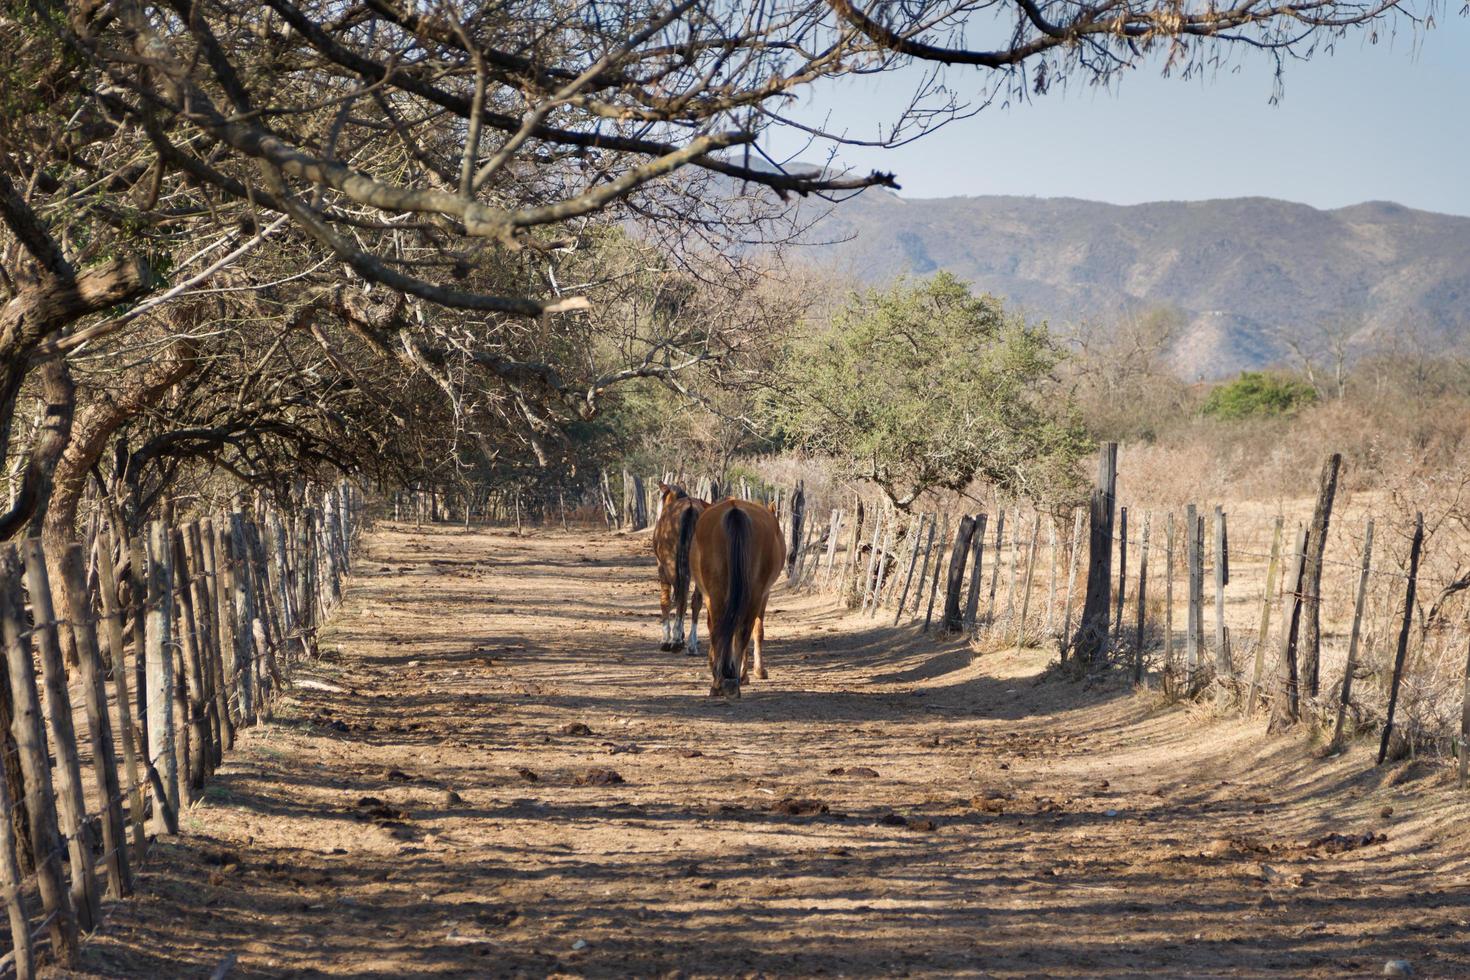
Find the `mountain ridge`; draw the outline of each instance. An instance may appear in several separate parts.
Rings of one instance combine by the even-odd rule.
[[[1420,210],[1390,201],[1367,201],[1328,210],[1263,196],[1118,204],[1074,198],[991,195],[909,198],[887,191],[870,191],[840,205],[814,223],[807,237],[827,240],[807,252],[850,269],[858,278],[876,285],[903,274],[923,275],[944,269],[1040,318],[1059,324],[1106,320],[1156,307],[1177,308],[1186,324],[1171,356],[1185,377],[1217,378],[1286,360],[1293,344],[1312,347],[1330,332],[1359,352],[1411,339],[1417,346],[1464,347],[1470,339],[1470,217]]]

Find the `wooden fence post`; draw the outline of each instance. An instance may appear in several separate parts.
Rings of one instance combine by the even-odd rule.
[[[1272,541],[1268,562],[1258,634],[1250,683],[1245,709],[1245,715],[1253,714],[1258,699],[1263,672],[1265,647],[1268,641],[1271,612],[1279,569],[1280,548],[1284,517],[1278,514],[1274,521]]]
[[[266,719],[271,718],[275,678],[280,675],[274,652],[279,646],[280,633],[267,579],[267,566],[257,523],[249,516],[242,522],[245,535],[245,556],[250,568],[248,579],[251,587],[252,633],[256,650],[255,661],[257,676],[257,708]],[[348,547],[349,523],[345,513],[341,519],[342,532],[339,539],[343,550],[339,562],[345,576],[349,567]],[[341,498],[346,499],[345,490]]]
[[[935,605],[942,564],[942,542],[948,538],[949,530],[949,515],[945,512],[942,526],[936,538],[933,570],[928,603],[923,627],[921,632],[927,633],[932,623],[932,618]]]
[[[1135,685],[1142,684],[1143,678],[1146,615],[1147,576],[1151,523],[1151,513],[1146,510],[1141,535],[1139,561],[1139,573],[1137,603],[1137,620],[1134,650],[1134,664],[1133,679]]]
[[[234,716],[231,711],[232,667],[235,645],[227,561],[222,550],[225,535],[222,529],[217,531],[211,518],[205,517],[199,526],[207,589],[213,607],[212,622],[214,633],[212,638],[214,683],[216,708],[220,723],[221,753],[233,747],[235,736]],[[303,581],[298,596],[307,586]]]
[[[1222,505],[1217,504],[1214,511],[1215,547],[1214,579],[1215,593],[1215,627],[1217,702],[1223,706],[1235,688],[1234,668],[1228,647],[1225,619],[1225,586],[1227,581],[1226,518]]]
[[[146,613],[147,580],[146,533],[141,531],[129,536],[127,543],[129,551],[128,575],[132,602],[135,607],[133,619],[133,642],[134,658],[133,689],[135,709],[134,716],[139,736],[140,761],[146,762],[146,754],[150,739],[148,724],[146,673],[147,618]]]
[[[1086,595],[1077,636],[1074,641],[1075,655],[1085,662],[1097,662],[1106,651],[1108,635],[1108,615],[1111,608],[1111,568],[1117,469],[1117,442],[1107,442],[1100,449],[1098,480],[1091,497],[1089,565]]]
[[[1005,509],[997,501],[996,512],[996,528],[993,546],[994,559],[992,563],[987,604],[986,619],[987,625],[994,624],[996,616],[996,597],[1003,549],[1005,518]]]
[[[1316,697],[1319,690],[1320,662],[1320,599],[1322,570],[1328,531],[1342,459],[1341,454],[1334,453],[1324,462],[1308,541],[1309,545],[1304,572],[1303,622],[1302,684],[1309,696]]]
[[[117,536],[110,522],[103,530],[103,560],[97,562],[98,591],[101,595],[101,614],[107,637],[107,652],[112,655],[112,682],[118,709],[118,735],[122,745],[122,759],[125,770],[128,795],[128,823],[132,830],[132,860],[142,862],[147,840],[143,832],[143,781],[138,763],[137,731],[132,720],[132,693],[128,688],[128,663],[122,629],[122,607],[118,603],[118,582],[111,558],[125,542]]]
[[[114,533],[114,527],[109,523],[103,531],[104,555],[99,564],[99,589],[107,643],[112,662],[112,672],[118,716],[118,730],[124,758],[133,859],[141,863],[146,845],[143,821],[143,795],[126,660],[122,612],[118,601],[117,584],[112,556],[120,542]]]
[[[1467,776],[1470,772],[1470,650],[1467,650],[1467,659],[1462,694],[1462,710],[1460,732],[1458,764],[1458,787],[1462,790],[1466,787]]]
[[[251,590],[249,586],[249,565],[245,558],[243,515],[237,511],[230,513],[228,530],[222,529],[224,547],[223,562],[228,568],[233,612],[235,657],[233,671],[238,694],[241,725],[250,725],[256,722],[258,711],[255,681],[253,622],[255,617],[251,602]],[[333,577],[334,549],[328,524],[333,523],[323,517],[321,537],[327,568],[323,577],[329,588]]]
[[[17,980],[30,980],[34,975],[34,962],[30,932],[29,918],[25,907],[23,889],[24,882],[18,857],[18,841],[14,825],[8,816],[13,807],[21,806],[21,801],[12,799],[5,780],[0,780],[0,888],[3,888],[12,942],[12,952]]]
[[[184,789],[190,798],[203,789],[212,751],[203,675],[204,653],[203,631],[200,627],[201,617],[195,603],[195,588],[199,577],[188,559],[189,551],[186,547],[190,524],[173,530],[173,563],[178,572],[178,620],[187,723],[190,751]]]
[[[1040,523],[1040,513],[1036,512],[1032,527],[1022,594],[1019,621],[1017,625],[1015,646],[1020,649],[1024,644],[1024,633],[1030,602],[1039,537]]]
[[[881,535],[885,521],[881,509],[874,517],[872,532],[872,539],[869,546],[870,550],[866,571],[858,589],[856,598],[860,600],[861,606],[859,611],[866,612],[869,591],[873,583],[878,560],[880,546],[882,542]]]
[[[803,534],[805,522],[805,498],[804,481],[799,480],[791,499],[790,528],[790,539],[791,545],[787,568],[788,579],[795,576],[798,566],[800,547],[803,542]]]
[[[14,711],[13,729],[26,785],[25,805],[29,818],[34,872],[48,921],[52,953],[63,967],[75,968],[78,961],[78,924],[73,902],[62,878],[62,856],[66,846],[62,841],[52,783],[42,711],[21,594],[21,564],[12,545],[0,547],[0,632],[3,636]]]
[[[278,510],[271,509],[269,523],[269,535],[274,544],[271,560],[271,571],[274,582],[274,593],[279,603],[282,631],[283,655],[294,660],[304,657],[306,652],[299,628],[299,619],[291,586],[294,564],[290,557],[290,551],[285,519]]]
[[[1173,622],[1173,588],[1175,573],[1174,563],[1175,553],[1175,515],[1171,508],[1166,517],[1164,629],[1164,659],[1166,679],[1172,677],[1175,667],[1175,648]]]
[[[179,796],[178,773],[173,705],[174,680],[170,607],[173,576],[170,561],[170,538],[166,524],[162,520],[152,522],[148,544],[147,643],[146,657],[149,728],[149,760],[158,770],[169,807],[177,815]],[[162,808],[158,808],[154,826],[162,824]]]
[[[1355,600],[1354,615],[1350,631],[1349,643],[1333,736],[1331,746],[1336,747],[1340,742],[1344,732],[1346,711],[1351,701],[1352,681],[1356,669],[1362,619],[1365,607],[1367,588],[1369,579],[1374,528],[1374,521],[1370,517],[1366,522],[1359,580]],[[1462,745],[1461,759],[1463,772],[1464,753]]]
[[[1113,627],[1110,648],[1114,650],[1121,648],[1123,637],[1122,633],[1126,603],[1127,568],[1128,548],[1128,508],[1121,505],[1118,509],[1118,571],[1115,621]]]
[[[1300,624],[1301,592],[1306,548],[1308,544],[1308,530],[1303,526],[1298,531],[1285,582],[1286,591],[1283,595],[1282,626],[1280,649],[1278,695],[1273,704],[1268,730],[1274,731],[1297,722],[1300,716],[1299,705],[1300,690],[1297,657],[1297,636]]]
[[[1380,766],[1386,759],[1390,745],[1398,695],[1400,688],[1414,612],[1414,604],[1420,555],[1424,534],[1423,515],[1416,512],[1414,533],[1411,544],[1409,568],[1403,617],[1397,645],[1386,716],[1377,761]]]
[[[838,540],[840,536],[845,516],[845,509],[839,508],[832,512],[826,553],[823,560],[824,566],[822,574],[822,587],[825,588],[830,586],[833,571]]]
[[[855,495],[851,512],[852,520],[849,528],[847,548],[838,578],[837,591],[842,604],[849,608],[853,605],[852,596],[855,589],[854,583],[860,559],[859,555],[865,511],[861,498]]]
[[[957,528],[950,558],[942,623],[942,632],[951,633],[959,631],[962,626],[962,615],[960,607],[960,595],[964,580],[964,574],[976,522],[975,518],[964,514]]]
[[[642,476],[635,473],[632,478],[633,482],[634,508],[632,527],[635,531],[640,530],[648,526],[648,513],[646,489]],[[519,507],[519,495],[516,501]]]
[[[314,539],[310,529],[314,520],[312,507],[305,507],[295,518],[296,547],[295,580],[295,607],[297,611],[298,627],[301,633],[303,656],[315,650],[315,631],[318,621],[313,600],[315,593],[314,582],[316,574],[314,546]]]
[[[337,572],[337,550],[334,539],[337,523],[335,519],[335,507],[330,489],[323,493],[320,515],[317,530],[319,541],[319,553],[323,559],[322,592],[321,605],[325,608],[334,608],[340,598],[340,582]],[[241,566],[244,561],[243,533],[237,525],[244,519],[240,511],[232,511],[229,516],[229,532],[234,541],[230,556],[233,577],[237,580],[242,576]],[[236,626],[238,632],[250,633],[250,623],[248,619],[241,621],[237,615]],[[435,505],[434,518],[437,522],[437,493],[431,498]]]
[[[122,813],[122,794],[119,784],[112,731],[107,709],[107,693],[88,596],[84,556],[81,543],[74,543],[65,550],[60,566],[64,581],[63,595],[67,604],[67,615],[76,653],[87,722],[93,774],[97,790],[103,849],[103,860],[108,876],[107,888],[110,897],[122,899],[132,892],[132,885]]]
[[[813,520],[807,520],[801,563],[797,569],[796,583],[805,587],[809,580],[814,580],[821,561],[821,548],[823,540],[818,530],[820,522]]]
[[[880,569],[879,586],[875,591],[871,613],[876,614],[878,608],[890,598],[906,558],[906,553],[913,542],[914,523],[912,518],[905,522],[895,513],[893,526],[890,533],[891,544],[887,553],[888,559]]]
[[[1004,615],[1007,630],[1013,625],[1017,611],[1015,607],[1015,595],[1020,557],[1022,521],[1019,504],[1012,508],[1012,534],[1010,551],[1011,555],[1007,577],[1007,589],[1004,607]],[[997,564],[1001,559],[1001,552],[997,550],[996,556]]]
[[[921,566],[917,578],[911,620],[916,619],[923,604],[924,584],[927,580],[930,560],[934,550],[938,528],[939,512],[935,511],[929,518],[928,533],[925,541]]]
[[[983,579],[983,567],[984,537],[989,515],[981,513],[975,516],[975,525],[971,538],[971,569],[968,593],[963,618],[963,629],[967,635],[973,635],[976,631],[976,626],[979,596]],[[998,552],[993,556],[992,563],[998,562],[1000,557]]]
[[[1055,623],[1056,584],[1058,569],[1058,540],[1057,523],[1055,515],[1049,515],[1047,524],[1048,528],[1050,563],[1050,569],[1048,581],[1048,593],[1046,614],[1043,631],[1049,637],[1053,634]]]
[[[875,549],[874,556],[876,560],[876,572],[871,583],[871,593],[865,597],[864,608],[870,616],[875,615],[879,605],[888,567],[893,563],[890,559],[896,546],[900,522],[899,516],[896,511],[892,516],[883,538],[883,543],[879,549]]]
[[[198,647],[205,721],[207,732],[206,772],[211,775],[221,762],[223,753],[223,726],[220,716],[220,702],[215,685],[220,672],[217,668],[218,651],[216,645],[218,634],[214,621],[217,604],[210,589],[212,578],[204,559],[203,536],[199,522],[190,522],[185,527],[183,540],[184,560],[190,570],[193,608],[198,630]]]
[[[1072,641],[1071,621],[1074,588],[1080,548],[1083,513],[1082,508],[1075,508],[1072,534],[1070,540],[1067,573],[1064,593],[1062,630],[1059,635],[1059,654],[1064,660]]]
[[[921,548],[920,543],[928,516],[921,512],[918,525],[914,533],[913,546],[911,550],[903,587],[898,601],[893,625],[897,626],[901,618],[910,593]],[[932,536],[932,523],[930,528]]]
[[[52,748],[56,758],[55,777],[59,804],[60,829],[66,840],[70,866],[73,899],[81,928],[90,931],[100,922],[100,896],[96,879],[94,862],[86,831],[85,793],[67,679],[45,557],[40,539],[31,538],[22,543],[22,551],[38,649]]]
[[[1200,618],[1200,606],[1196,599],[1202,584],[1202,560],[1199,537],[1197,530],[1198,517],[1196,504],[1191,503],[1186,506],[1185,526],[1186,540],[1187,610],[1185,661],[1185,690],[1188,696],[1195,692],[1200,666],[1199,638],[1201,633]]]

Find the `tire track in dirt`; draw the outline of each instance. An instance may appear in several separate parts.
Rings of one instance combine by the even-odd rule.
[[[833,610],[825,600],[778,591],[769,624],[771,681],[753,683],[739,703],[708,699],[705,665],[658,649],[656,590],[646,536],[387,527],[370,536],[321,663],[309,668],[273,723],[248,732],[202,803],[184,814],[185,836],[157,843],[137,899],[116,906],[84,955],[94,976],[200,976],[235,955],[234,976],[433,976],[562,975],[1331,976],[1379,974],[1386,958],[1410,958],[1422,976],[1470,976],[1466,811],[1436,773],[1369,771],[1361,753],[1317,762],[1302,741],[1264,738],[1258,727],[1163,706],[1110,680],[1090,685],[1044,675],[1046,655],[1022,651],[981,657]]]

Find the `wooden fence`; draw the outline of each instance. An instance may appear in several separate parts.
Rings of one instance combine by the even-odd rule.
[[[977,650],[1015,646],[1052,647],[1063,662],[1125,668],[1136,684],[1154,686],[1173,698],[1211,698],[1221,709],[1251,715],[1266,710],[1273,729],[1306,722],[1325,730],[1334,748],[1357,733],[1379,738],[1379,762],[1396,753],[1429,750],[1458,757],[1463,783],[1470,755],[1470,631],[1451,628],[1438,646],[1454,659],[1454,685],[1423,651],[1428,639],[1414,600],[1421,568],[1422,516],[1407,530],[1408,557],[1398,563],[1375,558],[1374,520],[1368,517],[1352,560],[1326,555],[1341,458],[1328,457],[1312,515],[1292,532],[1280,513],[1269,522],[1270,547],[1232,544],[1230,513],[1221,505],[1150,511],[1117,502],[1117,446],[1107,445],[1100,454],[1098,479],[1088,508],[1043,510],[1025,501],[999,501],[984,513],[946,509],[908,513],[855,493],[837,501],[811,501],[799,486],[773,496],[790,536],[789,583],[797,589],[830,593],[857,613],[885,626],[968,638]],[[1427,721],[1404,718],[1401,692],[1413,677]],[[1370,642],[1364,609],[1380,608],[1380,623]],[[1247,566],[1253,579],[1241,585],[1231,573]],[[1340,588],[1324,588],[1327,572],[1336,574]]]
[[[46,554],[39,539],[0,546],[0,762],[0,879],[13,942],[0,971],[32,977],[43,941],[60,967],[77,967],[80,936],[99,926],[105,898],[122,899],[132,892],[133,870],[146,859],[147,827],[176,834],[180,809],[197,800],[241,728],[267,718],[294,664],[313,653],[317,628],[340,601],[343,577],[349,570],[363,502],[346,483],[313,496],[314,505],[290,515],[267,508],[208,516],[177,525],[160,519],[129,540],[120,540],[116,528],[101,526],[90,549],[75,542],[61,556]]]

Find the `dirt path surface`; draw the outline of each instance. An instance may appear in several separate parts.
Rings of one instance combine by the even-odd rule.
[[[1150,976],[1381,976],[1386,959],[1409,959],[1417,976],[1470,976],[1470,812],[1439,770],[1371,769],[1362,746],[1343,758],[1316,761],[1305,741],[1264,738],[1261,725],[1214,721],[1109,683],[1089,685],[1046,674],[1043,653],[969,654],[836,610],[823,599],[778,592],[768,627],[771,675],[734,704],[708,698],[705,665],[658,649],[656,588],[647,537],[384,527],[370,537],[320,664],[309,667],[273,722],[247,733],[203,801],[184,815],[185,836],[158,842],[135,900],[115,905],[84,957],[95,976],[206,976],[227,957],[237,957],[231,976]]]

